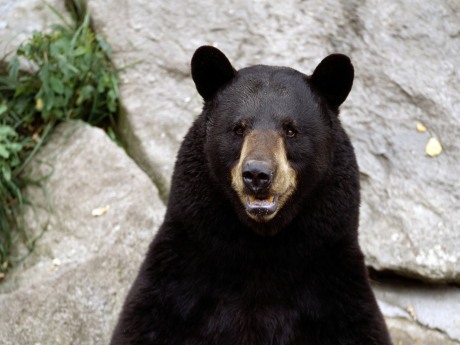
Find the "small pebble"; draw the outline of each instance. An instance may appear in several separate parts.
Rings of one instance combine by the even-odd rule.
[[[54,258],[52,261],[52,266],[51,264],[50,271],[52,272],[57,271],[59,267],[61,264],[60,260],[58,258]]]
[[[434,137],[431,137],[427,143],[426,146],[425,150],[427,155],[431,157],[435,157],[441,154],[442,152],[442,147],[438,139]]]
[[[106,214],[111,206],[108,205],[104,207],[100,207],[92,210],[92,213],[91,213],[93,217],[99,217]]]
[[[418,132],[422,133],[426,132],[427,129],[426,128],[424,124],[420,122],[418,122],[416,126],[416,128]]]

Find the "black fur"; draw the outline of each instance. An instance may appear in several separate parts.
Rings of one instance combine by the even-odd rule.
[[[391,343],[382,317],[368,282],[367,273],[357,237],[359,202],[358,169],[352,146],[339,121],[337,108],[349,93],[353,77],[343,81],[340,74],[350,75],[351,64],[347,58],[332,58],[321,67],[320,71],[333,71],[340,87],[321,80],[320,74],[309,77],[289,68],[255,66],[237,71],[231,79],[216,75],[206,78],[206,52],[219,55],[212,47],[201,48],[202,57],[195,59],[194,64],[204,62],[195,82],[206,101],[203,111],[186,135],[177,159],[166,217],[148,252],[137,278],[129,293],[110,344],[208,345],[387,345]],[[262,225],[248,218],[241,203],[232,189],[229,172],[239,157],[242,141],[233,131],[234,125],[244,118],[252,129],[272,129],[283,135],[286,122],[299,132],[295,138],[284,138],[288,159],[298,176],[298,188],[290,200],[270,223]],[[269,227],[273,236],[261,236],[258,227]],[[203,85],[209,78],[220,81],[209,86]],[[219,67],[213,66],[212,73],[218,73]],[[320,94],[326,88],[328,95]]]

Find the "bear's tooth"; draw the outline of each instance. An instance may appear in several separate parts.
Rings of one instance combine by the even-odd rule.
[[[250,195],[249,196],[249,201],[251,204],[255,202],[256,198],[254,196]]]

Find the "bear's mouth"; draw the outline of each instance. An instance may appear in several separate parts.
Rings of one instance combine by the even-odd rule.
[[[259,198],[253,195],[246,195],[246,210],[250,216],[257,218],[264,218],[276,212],[278,208],[278,195],[271,195],[265,198]]]

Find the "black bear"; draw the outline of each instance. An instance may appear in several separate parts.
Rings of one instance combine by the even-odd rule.
[[[384,321],[370,287],[357,233],[360,200],[358,169],[352,145],[339,120],[338,109],[350,92],[355,71],[348,57],[337,53],[326,57],[309,77],[291,68],[257,65],[236,71],[225,55],[215,47],[203,46],[196,51],[191,62],[193,80],[204,101],[203,110],[185,137],[176,162],[165,220],[150,247],[136,279],[128,295],[110,344],[198,345],[387,345],[391,343]]]

